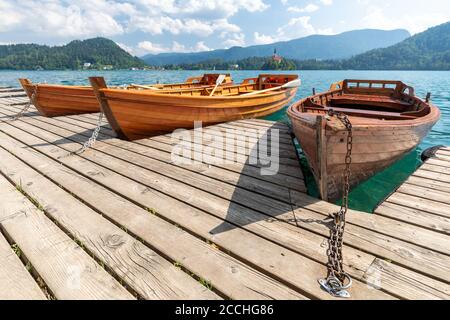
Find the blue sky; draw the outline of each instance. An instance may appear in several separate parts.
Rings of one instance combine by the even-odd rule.
[[[75,39],[83,39],[99,36],[107,37],[115,41],[130,53],[141,56],[147,53],[203,51],[234,46],[245,46],[292,39],[315,34],[334,34],[350,30],[366,28],[392,29],[403,28],[414,34],[433,26],[450,21],[450,0],[387,0],[383,1],[369,0],[134,0],[130,1],[94,0],[0,0],[0,43],[43,43],[53,45],[63,44]]]

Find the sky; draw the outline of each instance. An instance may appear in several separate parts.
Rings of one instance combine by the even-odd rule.
[[[61,45],[76,39],[85,39],[100,36],[112,39],[123,48],[134,55],[156,54],[164,52],[195,52],[235,46],[247,46],[289,40],[315,34],[335,34],[351,30],[369,28],[388,30],[401,28],[415,34],[423,31],[430,27],[450,21],[450,1],[446,0],[290,0],[133,0],[129,1],[109,0],[0,0],[0,44],[23,43],[35,43],[53,45]]]

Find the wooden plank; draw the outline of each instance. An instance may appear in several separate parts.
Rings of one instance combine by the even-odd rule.
[[[450,248],[449,237],[444,235],[411,225],[387,218],[375,215],[371,215],[352,210],[349,210],[347,218],[347,229],[346,227],[347,239],[353,232],[360,237],[364,237],[370,239],[380,247],[384,241],[388,241],[390,244],[387,248],[392,251],[392,247],[400,244],[405,247],[401,250],[410,258],[412,254],[416,258],[419,256],[428,262],[427,268],[420,269],[426,273],[429,272],[432,263],[437,263],[435,271],[447,278],[449,277],[442,273],[442,268],[447,262],[443,261],[450,261],[448,256]],[[294,194],[293,192],[292,196],[293,202],[299,207],[298,212],[298,216],[305,215],[304,209],[309,209],[326,216],[340,209],[338,206],[312,198],[300,193]],[[408,261],[403,260],[401,265],[407,265],[413,268],[418,267],[415,262],[411,266]],[[436,252],[430,252],[430,250],[437,251],[445,254],[440,256],[439,261],[435,260]],[[399,261],[398,253],[400,249],[393,249],[398,252],[392,261]],[[382,255],[390,260],[388,252]],[[424,251],[417,246],[423,247]],[[392,237],[389,241],[388,237]]]
[[[439,173],[450,175],[450,168],[441,166],[439,165],[434,165],[430,163],[427,160],[420,168],[420,170],[425,170],[434,172]]]
[[[426,199],[437,202],[441,202],[445,204],[450,204],[450,193],[445,192],[427,188],[422,186],[417,186],[413,184],[405,183],[396,191],[402,193],[416,197]],[[446,209],[443,206],[442,209]]]
[[[450,162],[450,155],[448,155],[448,153],[440,151],[439,150],[436,154],[436,157],[440,160],[441,160],[445,161]]]
[[[303,180],[282,174],[270,175],[261,175],[261,169],[255,166],[244,164],[221,164],[221,168],[238,173],[245,176],[247,175],[258,179],[277,184],[279,186],[288,187],[299,191],[306,192],[306,188],[304,184]],[[169,144],[163,144],[149,140],[141,140],[139,144],[151,146],[153,150],[147,150],[145,154],[152,155],[155,148],[171,154],[172,150],[172,146]],[[58,123],[58,120],[39,117],[39,120],[48,123],[53,124]],[[120,141],[116,140],[112,141],[101,133],[99,136],[99,140],[103,140],[108,139],[107,143]],[[71,129],[69,125],[61,125],[59,127]],[[83,135],[90,137],[91,133],[89,132],[83,132]],[[300,167],[294,171],[301,174]],[[214,167],[214,161],[223,159],[215,159],[214,157],[212,167]],[[73,129],[72,127],[73,132],[77,132]],[[65,117],[66,120],[69,117]],[[195,158],[195,154],[192,156]]]
[[[401,221],[402,221],[443,233],[450,235],[450,219],[448,218],[427,213],[421,210],[411,208],[400,205],[386,201],[378,207],[375,211],[375,213],[381,215]]]
[[[261,176],[260,170],[255,170],[253,166],[243,165],[224,164],[218,165],[208,165],[205,163],[199,165],[195,163],[192,165],[179,165],[181,167],[195,171],[201,171],[204,175],[209,175],[213,178],[217,178],[227,182],[232,181],[238,181],[241,186],[249,185],[252,190],[269,190],[275,194],[281,194],[280,196],[286,199],[287,194],[285,190],[287,186],[299,191],[307,192],[303,180],[296,180],[289,177],[281,175],[267,176]],[[151,142],[147,145],[135,143],[131,144],[117,139],[107,139],[111,137],[101,133],[98,138],[106,143],[125,148],[131,151],[159,160],[164,161],[168,163],[172,163],[171,150],[171,146],[152,143]],[[69,123],[77,123],[76,119],[72,121],[68,120],[68,125],[62,125],[63,128],[75,132],[81,128]],[[39,119],[47,123],[52,124],[59,122],[59,121],[52,119]],[[81,134],[86,137],[90,137],[92,132],[82,132]],[[300,175],[302,170],[298,167],[295,171]]]
[[[308,244],[307,239],[308,239],[307,235],[303,234],[302,233],[301,238],[303,240],[300,246],[303,250],[304,253],[305,251],[304,247],[308,247]],[[350,264],[353,265],[361,265],[361,261],[355,262],[355,258],[349,258]],[[325,239],[324,238],[320,238],[316,240],[315,239],[316,248],[321,242],[322,244]],[[315,254],[320,253],[320,248],[318,251],[317,248],[313,251],[307,252],[311,255]],[[287,230],[284,231],[282,230],[278,232],[273,231],[278,235],[282,234],[287,233]],[[357,254],[353,254],[354,257],[358,256],[360,257],[365,255],[359,251]],[[400,267],[399,269],[398,267],[396,272],[401,273]],[[396,288],[395,286],[395,291],[398,291],[398,284]],[[365,270],[370,264],[370,263],[363,269]],[[409,292],[406,290],[401,294],[407,294],[404,292]],[[390,288],[389,288],[385,290],[387,290],[391,289],[392,290],[394,289]],[[321,257],[325,257],[323,253]],[[270,223],[273,225],[274,223],[275,222]],[[396,292],[399,294],[401,293]],[[366,257],[369,258],[371,257]],[[371,261],[370,259],[369,262]]]
[[[53,223],[27,199],[18,192],[4,177],[0,175],[0,197],[3,199],[0,212],[1,226],[20,248],[55,296],[59,299],[133,299],[132,295],[126,290],[85,252]]]
[[[255,152],[257,145],[262,146],[266,146],[270,151],[271,139],[266,142],[267,137],[260,139],[254,138],[249,136],[248,132],[242,131],[236,131],[238,132],[229,131],[235,135],[229,140],[232,145],[232,150],[226,149],[225,146],[217,150],[221,150],[226,154],[236,154],[236,156],[248,156]],[[227,136],[225,130],[220,130],[216,126],[203,128],[202,131],[203,139],[200,144],[192,139],[193,143],[196,145],[208,145],[212,142],[217,141],[224,143],[228,137]],[[280,163],[281,163],[298,167],[297,155],[291,144],[283,144],[279,144]],[[172,145],[172,138],[170,133],[165,135],[157,136],[148,138],[151,140],[161,141]],[[91,125],[95,125],[95,123],[90,123]]]
[[[408,184],[413,184],[419,186],[423,186],[423,187],[448,193],[450,193],[450,181],[449,183],[433,180],[428,179],[419,177],[411,176],[407,181]]]
[[[46,300],[45,296],[39,287],[18,257],[11,248],[9,244],[0,232],[0,259],[1,263],[0,268],[0,300]]]
[[[408,248],[409,251],[414,250],[412,251],[416,250],[417,252],[417,249],[414,249]],[[369,236],[369,238],[374,236],[373,234]],[[388,240],[387,243],[390,243],[391,241],[392,240]],[[392,253],[388,251],[390,250],[387,250],[389,255],[390,254]],[[406,234],[409,235],[409,233]],[[375,236],[378,237],[378,236],[379,235]],[[316,199],[315,201],[317,201]],[[351,241],[350,243],[352,243]],[[319,216],[320,218],[320,215]]]
[[[225,123],[217,125],[202,128],[203,135],[209,135],[213,137],[224,137],[227,132],[235,134],[235,139],[249,144],[251,148],[240,148],[236,145],[236,152],[245,155],[249,155],[251,151],[257,143],[265,146],[270,145],[270,140],[268,141],[264,133],[254,131],[249,128],[246,131],[245,128],[240,128],[236,129],[232,124]],[[279,148],[284,151],[279,153],[281,157],[293,160],[297,159],[295,151],[292,147],[292,139],[285,133],[280,133],[279,138]],[[79,119],[82,119],[88,123],[96,125],[95,115],[84,114],[79,116]],[[149,137],[149,139],[164,138],[171,138],[171,132],[163,135],[153,137]],[[265,133],[271,129],[264,129]]]
[[[37,167],[47,176],[57,183],[63,185],[67,190],[81,198],[88,204],[98,210],[104,215],[151,244],[152,246],[189,270],[210,281],[214,287],[229,297],[235,299],[305,299],[305,297],[220,251],[212,246],[154,215],[101,186],[66,168],[61,167],[58,163],[0,132],[0,140],[1,146],[33,167]]]
[[[115,189],[120,188],[121,193],[145,206],[150,206],[157,209],[158,213],[164,212],[166,218],[183,225],[191,231],[213,241],[226,250],[230,250],[235,255],[240,256],[263,269],[266,273],[271,274],[283,280],[315,297],[330,298],[317,287],[316,278],[318,274],[326,273],[325,266],[314,262],[291,251],[234,226],[230,225],[211,215],[206,214],[191,207],[189,209],[184,203],[181,208],[179,203],[167,197],[155,190],[149,190],[149,186],[142,188],[131,187],[124,181],[116,181],[110,182],[111,173],[105,173],[105,167],[100,171],[91,169],[85,174]],[[364,285],[356,281],[354,288],[354,298],[374,298],[382,296],[388,299],[386,295],[376,290],[370,290]],[[248,225],[258,231],[267,233],[267,227],[261,228],[258,224]],[[59,145],[65,148],[77,149],[79,145],[72,145],[65,142]],[[235,219],[252,219],[241,212],[237,212]],[[88,166],[85,161],[77,166],[78,170],[86,170]],[[75,161],[76,157],[60,159],[65,163]],[[97,153],[94,158],[98,161],[102,156]],[[51,154],[55,155],[55,148],[51,146]],[[220,231],[216,227],[224,228],[226,231]],[[124,167],[129,172],[129,165]],[[273,235],[279,237],[279,232]],[[46,148],[45,144],[39,147]],[[193,194],[187,193],[190,198]],[[46,134],[41,131],[41,136]],[[88,156],[88,152],[83,156]],[[271,225],[266,221],[265,224]],[[302,272],[298,272],[299,268]]]
[[[450,162],[448,161],[441,160],[437,158],[430,158],[424,163],[427,164],[431,164],[437,166],[441,166],[446,168],[450,168]]]
[[[388,201],[391,202],[408,207],[414,208],[420,210],[437,215],[445,217],[450,217],[450,205],[440,202],[433,201],[432,199],[427,199],[420,197],[412,196],[408,194],[398,193],[394,193],[389,199]]]
[[[435,180],[443,182],[450,183],[450,175],[445,174],[441,174],[426,170],[417,170],[413,175],[413,176],[420,177],[432,180]]]
[[[218,299],[217,295],[208,290],[199,283],[135,239],[118,227],[102,217],[51,182],[34,170],[30,168],[5,151],[0,148],[0,155],[4,160],[0,167],[1,171],[16,183],[22,183],[24,191],[33,196],[45,209],[51,217],[72,234],[76,235],[77,239],[91,252],[143,297],[147,299]]]
[[[306,191],[303,180],[303,176],[298,161],[288,163],[296,168],[294,169],[285,169],[290,171],[285,173],[290,175],[281,174],[270,176],[260,176],[260,170],[261,166],[257,165],[249,165],[250,157],[245,156],[242,161],[234,154],[227,152],[223,156],[229,159],[234,159],[234,163],[228,163],[221,165],[222,168],[242,174],[247,175],[266,181],[275,183],[279,185],[286,186],[301,191]],[[172,141],[170,140],[156,141],[152,139],[134,141],[135,144],[149,147],[170,153],[172,150]],[[212,156],[212,157],[203,150],[199,152],[192,152],[192,158],[201,158],[205,155],[208,155],[211,161],[206,161],[213,166],[218,161],[223,163],[223,158]],[[91,129],[95,125],[87,125],[79,122],[76,116],[72,117],[64,117],[61,121]],[[99,138],[103,140],[114,136],[111,130],[102,128]],[[48,122],[52,119],[41,119],[44,121]],[[281,164],[286,165],[285,161],[281,160]],[[283,173],[285,170],[284,165],[281,170]],[[87,132],[83,135],[88,135],[91,133]],[[297,177],[302,180],[296,180]]]

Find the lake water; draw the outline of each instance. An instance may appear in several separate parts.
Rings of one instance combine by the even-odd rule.
[[[327,90],[331,83],[347,78],[368,79],[379,79],[400,80],[414,87],[418,96],[425,97],[427,92],[431,92],[433,103],[441,109],[442,117],[440,121],[426,138],[419,148],[391,167],[364,183],[352,191],[350,204],[351,208],[364,211],[371,212],[378,203],[384,199],[414,172],[420,163],[420,155],[424,149],[437,145],[450,145],[450,72],[380,71],[297,71],[302,78],[303,84],[298,93],[297,99],[311,95],[312,88],[316,88],[317,92]],[[87,77],[92,76],[104,76],[109,85],[120,85],[133,83],[180,82],[191,76],[202,74],[202,71],[106,71],[102,72],[96,71],[0,71],[0,86],[18,86],[17,78],[21,77],[28,78],[35,82],[59,83],[64,84],[88,84]],[[234,81],[239,82],[245,78],[252,77],[265,72],[251,71],[231,71]],[[307,174],[307,182],[310,195],[318,196],[312,176]],[[284,110],[267,118],[267,119],[289,122]],[[309,171],[306,161],[302,158],[302,164],[305,170]]]

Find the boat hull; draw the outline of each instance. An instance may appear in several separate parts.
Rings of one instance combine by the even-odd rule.
[[[293,88],[261,96],[243,97],[215,97],[193,96],[161,95],[138,92],[134,93],[111,89],[102,89],[103,98],[108,103],[103,103],[102,107],[110,123],[120,138],[128,140],[135,140],[164,133],[171,132],[179,128],[189,129],[194,127],[194,122],[201,121],[203,126],[243,119],[265,117],[285,107],[295,96],[297,88]]]
[[[416,123],[383,125],[357,124],[357,119],[350,117],[353,127],[353,141],[350,185],[351,189],[392,165],[417,147],[439,119],[437,111],[429,119]],[[347,130],[338,124],[327,124],[325,118],[321,116],[315,116],[317,119],[306,119],[291,114],[293,130],[302,147],[324,200],[336,202],[343,194],[343,181],[347,143]],[[323,135],[322,141],[317,135]]]
[[[29,83],[21,83],[28,96],[41,115],[47,117],[52,117],[91,113],[95,113],[100,111],[100,107],[92,88],[86,87],[47,85],[36,85]]]

